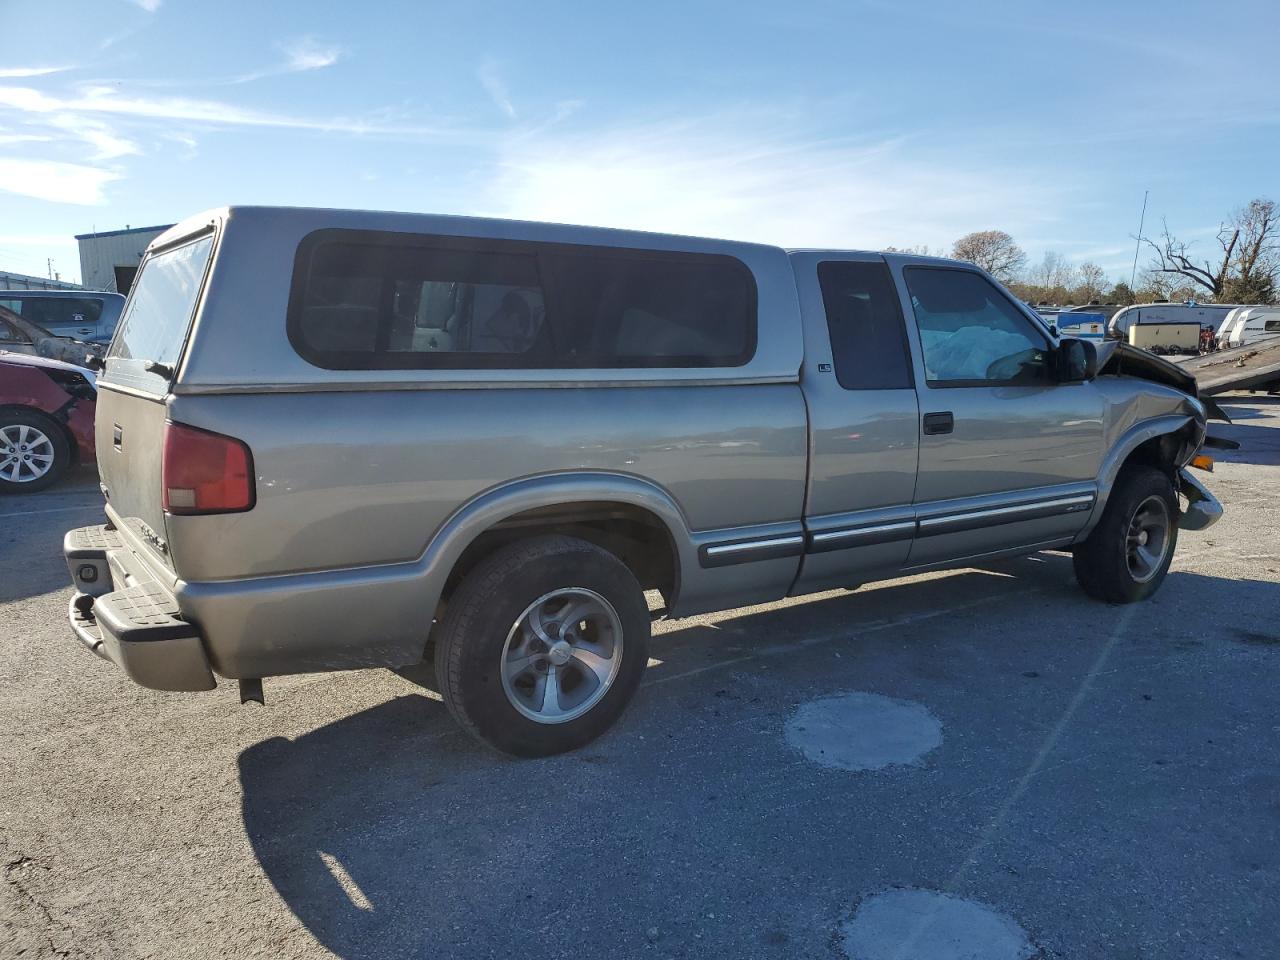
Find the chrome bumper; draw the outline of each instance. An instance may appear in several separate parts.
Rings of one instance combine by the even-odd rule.
[[[1179,484],[1181,492],[1188,500],[1188,507],[1182,514],[1178,524],[1181,529],[1192,530],[1201,530],[1206,529],[1218,521],[1223,513],[1223,506],[1204,485],[1185,469],[1179,470]]]

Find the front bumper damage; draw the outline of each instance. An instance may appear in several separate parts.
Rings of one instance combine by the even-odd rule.
[[[1179,518],[1179,528],[1189,530],[1204,530],[1216,523],[1223,515],[1223,506],[1204,485],[1191,474],[1187,468],[1182,468],[1178,474],[1179,491],[1189,503]]]

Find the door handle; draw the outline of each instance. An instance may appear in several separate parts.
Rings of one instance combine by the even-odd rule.
[[[954,418],[951,411],[927,413],[923,417],[923,434],[928,435],[950,434],[954,428]]]

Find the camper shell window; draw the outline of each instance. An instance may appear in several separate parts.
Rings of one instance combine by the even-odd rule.
[[[756,351],[757,295],[753,275],[743,263],[729,256],[332,229],[311,233],[301,242],[296,258],[288,315],[288,335],[298,353],[314,365],[331,369],[427,369],[727,367],[745,365]]]

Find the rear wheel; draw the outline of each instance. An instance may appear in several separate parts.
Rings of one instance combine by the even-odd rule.
[[[503,752],[519,756],[543,756],[575,749],[598,737],[616,721],[636,691],[647,662],[650,618],[643,592],[629,569],[610,553],[584,540],[548,535],[513,544],[488,557],[463,580],[451,598],[436,640],[436,674],[445,702],[461,725],[483,742]]]
[[[71,456],[70,446],[65,434],[56,421],[38,411],[16,408],[0,409],[0,492],[11,493],[35,492],[55,483],[69,467]]]
[[[1170,478],[1159,469],[1147,466],[1133,466],[1123,470],[1117,480],[1101,519],[1088,538],[1073,549],[1074,567],[1078,581],[1085,592],[1096,599],[1114,603],[1128,603],[1145,599],[1156,592],[1168,572],[1176,546],[1178,510],[1176,495]]]

